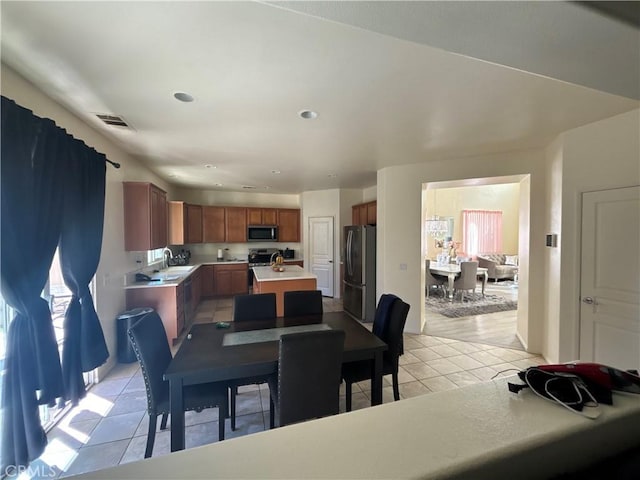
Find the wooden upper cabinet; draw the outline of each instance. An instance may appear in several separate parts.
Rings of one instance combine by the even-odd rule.
[[[124,218],[125,251],[146,251],[161,248],[167,245],[167,208],[166,193],[158,187],[150,183],[142,182],[123,182]]]
[[[300,209],[278,209],[278,242],[300,242]]]
[[[202,206],[198,205],[193,205],[178,201],[169,202],[169,244],[175,245],[179,245],[195,243],[202,243],[203,239],[203,229]]]
[[[207,206],[202,206],[203,232],[203,243],[218,243],[225,242],[225,207]]]
[[[277,209],[273,208],[265,208],[249,207],[246,209],[247,213],[247,225],[277,225]]]
[[[367,205],[367,224],[374,225],[377,223],[377,202],[369,202]]]
[[[247,212],[245,207],[225,207],[226,222],[225,223],[225,234],[226,242],[230,242],[243,243],[247,241]]]
[[[377,221],[377,202],[375,201],[365,203],[352,206],[352,225],[376,225]]]

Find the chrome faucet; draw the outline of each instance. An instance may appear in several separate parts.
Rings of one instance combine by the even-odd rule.
[[[168,247],[164,247],[163,252],[163,269],[167,269],[169,265],[169,261],[167,259],[167,253],[169,256],[169,260],[173,259],[173,255],[172,251]]]

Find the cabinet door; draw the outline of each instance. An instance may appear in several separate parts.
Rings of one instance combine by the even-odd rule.
[[[166,246],[167,242],[166,233],[167,222],[166,217],[166,193],[154,185],[147,182],[123,182],[124,229],[125,245],[125,251],[145,251]]]
[[[227,296],[232,295],[231,275],[231,271],[222,269],[214,268],[214,289],[215,295],[221,295]]]
[[[360,221],[359,225],[365,225],[367,222],[367,204],[362,204],[358,206],[359,211],[359,215]]]
[[[263,225],[262,216],[262,208],[246,208],[247,216],[247,225]]]
[[[300,209],[278,209],[278,237],[279,242],[300,242]]]
[[[151,249],[161,248],[167,246],[168,242],[167,231],[167,208],[166,193],[154,185],[151,185],[150,189],[151,201]]]
[[[203,230],[203,243],[220,243],[225,241],[225,207],[206,206],[202,206]]]
[[[202,227],[202,207],[199,205],[190,205],[189,203],[186,207],[186,216],[187,220],[186,225],[186,243],[202,243],[203,236]]]
[[[185,231],[186,211],[185,203],[180,201],[168,201],[169,222],[168,220],[169,228],[169,239],[168,243],[172,245],[182,245],[186,243]]]
[[[225,234],[226,242],[233,242],[242,243],[246,242],[247,227],[246,218],[246,208],[242,207],[226,207],[225,210],[226,219],[225,230]]]
[[[262,224],[265,225],[277,225],[277,209],[273,208],[263,208],[262,211]]]
[[[214,296],[214,265],[203,265],[201,268],[201,296],[205,297],[209,297]]]
[[[360,210],[358,206],[357,205],[352,207],[352,225],[359,225],[361,224],[360,215]]]
[[[248,274],[246,266],[243,270],[231,270],[231,289],[233,295],[242,294],[248,293]]]
[[[366,223],[370,225],[376,225],[377,221],[377,202],[369,202],[367,205],[367,219]]]

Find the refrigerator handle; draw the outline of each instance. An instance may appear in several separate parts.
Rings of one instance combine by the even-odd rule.
[[[349,230],[347,236],[346,263],[347,261],[347,272],[350,277],[352,275],[351,262],[351,246],[352,232],[353,231]]]

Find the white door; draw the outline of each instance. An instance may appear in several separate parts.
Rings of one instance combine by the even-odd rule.
[[[317,288],[322,291],[323,296],[334,297],[334,221],[333,217],[311,217],[309,220],[309,233],[310,243],[309,247],[310,257],[310,272],[317,276]]]
[[[580,336],[580,360],[592,361],[626,370],[640,368],[640,186],[583,194],[582,229]]]

